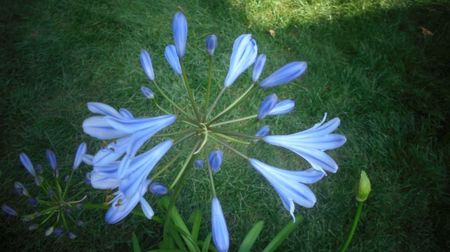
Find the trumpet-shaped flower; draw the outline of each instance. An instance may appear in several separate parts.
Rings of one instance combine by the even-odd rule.
[[[73,165],[72,169],[73,168],[75,170],[79,168],[80,165],[83,160],[83,156],[86,154],[87,150],[87,146],[85,142],[82,142],[77,149]]]
[[[268,77],[262,81],[260,83],[260,87],[263,88],[267,88],[274,87],[280,85],[285,84],[299,77],[306,71],[307,67],[307,66],[306,62],[291,62],[282,67],[273,73]]]
[[[119,162],[114,162],[104,165],[94,165],[94,169],[91,175],[91,183],[94,188],[101,189],[118,189],[115,193],[115,197],[111,202],[111,206],[105,217],[107,223],[113,224],[118,222],[127,216],[139,202],[147,218],[151,219],[153,215],[153,210],[143,196],[147,191],[150,181],[146,179],[156,165],[172,146],[173,140],[168,140],[159,144],[148,151],[132,159],[129,166],[125,170],[124,176],[118,176]]]
[[[269,144],[285,148],[301,156],[311,164],[313,168],[323,171],[324,170],[334,173],[338,170],[338,166],[334,160],[324,152],[327,150],[334,149],[343,145],[346,141],[345,136],[337,134],[330,134],[337,129],[340,123],[340,118],[335,118],[325,123],[326,117],[326,113],[323,120],[307,130],[288,135],[271,135],[263,138],[264,141]]]
[[[211,168],[213,172],[216,173],[220,170],[223,159],[223,152],[220,150],[216,150],[210,152],[208,159],[210,170]]]
[[[211,220],[212,228],[212,235],[213,241],[216,247],[219,252],[224,252],[228,251],[229,247],[229,235],[225,218],[224,217],[222,208],[220,202],[217,197],[213,197],[211,210],[212,214]]]
[[[320,180],[325,174],[322,172],[314,169],[310,169],[303,171],[295,171],[282,169],[271,166],[255,159],[249,159],[250,164],[262,175],[266,178],[266,179],[278,193],[282,201],[283,205],[289,212],[295,222],[294,210],[295,212],[295,207],[294,202],[304,207],[309,208],[313,207],[316,201],[316,197],[309,187],[303,184],[311,184]]]
[[[181,75],[182,73],[182,71],[178,55],[177,55],[175,46],[173,45],[169,45],[167,46],[166,46],[164,54],[166,59],[167,60],[169,64],[175,72],[176,74]]]
[[[242,34],[234,42],[232,54],[230,59],[230,63],[229,70],[224,82],[224,86],[227,87],[231,86],[238,77],[249,67],[255,62],[257,55],[257,47],[256,40],[252,39],[251,34]]]
[[[103,115],[104,116],[93,116],[86,119],[83,123],[84,132],[92,136],[102,140],[117,139],[104,148],[97,152],[93,159],[93,164],[106,164],[116,160],[123,156],[119,170],[119,175],[123,175],[124,170],[142,145],[155,134],[162,129],[172,124],[175,120],[175,115],[167,115],[150,118],[130,118],[121,114],[111,107],[102,103],[88,103],[88,107],[91,112]]]
[[[142,49],[140,55],[140,63],[147,77],[152,81],[155,79],[155,75],[154,72],[150,55],[146,50]]]
[[[264,54],[260,54],[257,58],[254,65],[253,70],[252,77],[252,81],[255,82],[258,80],[264,68],[266,60],[266,55]]]
[[[212,35],[208,35],[206,38],[206,47],[209,55],[213,55],[215,50],[217,46],[217,36],[213,34]]]
[[[177,12],[174,17],[173,20],[173,36],[177,54],[180,58],[184,57],[185,53],[186,44],[187,38],[187,23],[185,15],[181,12]]]
[[[285,114],[290,112],[294,109],[295,105],[295,103],[294,101],[289,99],[285,99],[277,103],[276,104],[268,113],[268,115],[278,115]]]
[[[27,155],[28,154],[26,154],[22,152],[19,156],[20,161],[26,170],[34,177],[36,177],[36,172],[31,161]]]

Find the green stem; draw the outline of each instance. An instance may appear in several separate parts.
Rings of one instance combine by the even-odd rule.
[[[151,176],[151,179],[152,181],[156,179],[157,177],[171,166],[172,166],[175,161],[180,157],[181,153],[180,151],[179,153],[166,164],[161,168],[159,169],[158,170],[155,174]]]
[[[238,151],[225,142],[217,138],[212,135],[210,137],[218,143],[225,146],[225,147],[229,149],[236,154],[248,160],[249,158],[249,157],[242,153]]]
[[[356,230],[357,226],[359,222],[363,207],[364,203],[365,202],[358,202],[358,205],[356,213],[350,230],[348,234],[347,238],[345,242],[341,247],[339,251],[341,252],[345,252],[350,244],[352,240],[354,234]]]
[[[208,170],[209,178],[211,186],[213,197],[216,197],[216,192],[214,182],[212,171],[213,170],[209,167],[206,169]]]
[[[156,98],[153,98],[155,105],[158,109],[167,114],[173,114],[169,112],[160,106],[156,100]]]
[[[206,116],[206,121],[210,115],[218,103],[218,102],[223,95],[226,89],[227,88],[223,87],[216,98],[215,99],[212,105],[209,109]]]
[[[176,135],[186,133],[192,132],[194,130],[190,129],[186,129],[188,130],[179,131],[170,133],[158,134],[153,137],[163,137]]]
[[[171,185],[169,189],[170,190],[172,190],[176,185],[180,179],[183,175],[185,171],[188,166],[194,155],[194,153],[200,143],[200,141],[197,141],[192,150],[185,161],[181,169],[178,173],[175,179]]]
[[[257,117],[257,114],[253,115],[252,115],[245,117],[239,118],[231,120],[218,123],[212,124],[211,123],[210,127],[215,127],[228,124],[239,122],[247,120],[253,119]]]
[[[241,140],[234,137],[229,136],[221,133],[215,132],[213,134],[218,136],[228,141],[248,145],[250,144],[250,142]]]
[[[177,109],[189,119],[189,120],[194,121],[196,120],[191,119],[189,115],[182,109],[171,99],[165,94],[164,90],[162,90],[159,86],[156,81],[153,81],[154,85],[162,96]]]
[[[215,121],[217,120],[233,108],[241,102],[250,92],[255,86],[255,83],[252,83],[249,88],[239,97],[231,104],[216,116],[210,121],[209,120],[208,125],[210,125]]]
[[[188,81],[186,73],[184,66],[182,62],[180,62],[180,63],[182,70],[182,81],[185,88],[187,90],[190,101],[196,117],[197,119],[197,121],[201,121],[201,119],[200,114],[196,105],[192,90]]]
[[[248,138],[254,140],[258,139],[258,137],[245,134],[238,132],[224,130],[218,129],[214,129],[211,131],[221,133],[223,134],[235,136],[240,137]]]
[[[209,104],[210,92],[211,88],[212,76],[212,57],[210,54],[208,62],[208,81],[207,92],[205,104],[205,111],[207,111]],[[206,114],[204,119],[206,120],[206,116],[207,116]]]
[[[67,192],[73,176],[75,170],[73,168],[72,170],[67,183],[66,183],[62,197],[62,200],[66,199],[65,198],[65,196]]]

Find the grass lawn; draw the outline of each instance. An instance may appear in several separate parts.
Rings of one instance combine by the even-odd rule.
[[[340,117],[342,122],[338,132],[347,136],[347,143],[342,148],[329,152],[340,166],[339,171],[311,187],[319,200],[313,209],[296,206],[297,212],[303,215],[304,221],[283,245],[281,251],[336,251],[345,238],[356,208],[354,188],[361,169],[366,170],[372,182],[373,190],[366,205],[350,251],[436,251],[449,249],[449,167],[450,69],[450,5],[444,1],[375,1],[355,0],[341,1],[323,0],[311,1],[293,0],[273,1],[239,0],[217,1],[28,1],[2,1],[0,12],[1,27],[0,48],[0,120],[1,144],[0,203],[6,202],[15,206],[19,199],[13,193],[13,181],[21,181],[31,189],[32,181],[18,161],[19,152],[25,151],[35,163],[45,163],[45,148],[55,149],[60,164],[70,167],[75,149],[81,141],[86,141],[92,153],[102,144],[83,133],[81,124],[90,114],[86,107],[87,102],[96,101],[130,109],[136,116],[152,116],[162,114],[138,92],[141,85],[150,85],[140,67],[138,58],[141,47],[151,51],[157,81],[175,97],[185,97],[178,80],[164,59],[163,48],[172,41],[171,21],[175,11],[182,10],[188,19],[189,35],[185,64],[198,101],[206,86],[207,58],[204,48],[204,39],[208,34],[216,33],[219,45],[214,60],[214,95],[218,91],[228,70],[229,57],[234,39],[242,33],[252,33],[258,44],[259,52],[268,55],[263,77],[292,60],[308,61],[308,71],[300,80],[274,89],[259,90],[229,118],[254,114],[263,98],[274,91],[281,98],[293,98],[297,106],[291,114],[266,120],[274,133],[292,133],[308,128],[321,119],[324,112],[328,112],[329,118]],[[265,225],[255,251],[263,248],[280,229],[291,219],[273,188],[242,159],[225,149],[223,168],[215,177],[217,191],[228,223],[233,252],[254,223],[263,219]],[[44,230],[28,231],[27,225],[16,218],[0,216],[1,248],[6,251],[21,250],[95,251],[131,249],[131,233],[136,232],[143,248],[152,248],[160,241],[162,229],[160,225],[137,216],[130,216],[120,224],[108,225],[103,221],[105,210],[84,210],[77,214],[87,225],[75,230],[79,238],[72,240],[44,236]],[[194,170],[188,176],[177,205],[186,218],[196,208],[203,210],[202,238],[210,232],[210,195],[207,172]],[[248,146],[236,145],[238,149],[273,165],[281,167],[305,167],[305,163],[290,152],[262,144]],[[250,73],[242,75],[217,106],[222,109],[246,89],[250,81]],[[89,195],[88,202],[102,203],[106,193],[81,184],[79,189]],[[175,167],[161,179],[168,184],[172,181],[179,168]],[[84,165],[74,177],[80,182],[91,168]],[[253,134],[260,124],[242,124],[245,133]],[[204,157],[217,144],[209,143],[200,155]],[[146,150],[163,138],[157,138],[146,144]]]

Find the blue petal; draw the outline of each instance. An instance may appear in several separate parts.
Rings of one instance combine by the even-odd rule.
[[[154,72],[150,55],[149,54],[146,50],[142,49],[140,55],[140,62],[143,69],[148,78],[153,81],[155,78]]]
[[[22,164],[25,168],[31,175],[35,177],[36,175],[36,173],[33,167],[33,165],[31,161],[28,156],[24,153],[20,153],[19,158]]]
[[[220,150],[214,150],[216,151],[211,151],[208,158],[209,163],[209,167],[211,168],[214,173],[216,173],[220,170],[223,159],[223,152]]]
[[[168,189],[165,185],[160,182],[152,182],[149,187],[149,191],[154,195],[159,197],[160,196],[166,195],[168,193]]]
[[[251,34],[242,34],[234,42],[232,54],[230,59],[230,63],[229,70],[226,77],[224,82],[224,86],[227,87],[231,86],[234,82],[239,76],[241,74],[249,67],[255,62],[257,55],[257,48],[256,41],[251,38]]]
[[[275,106],[277,102],[278,98],[276,95],[277,94],[271,94],[264,99],[259,108],[258,115],[258,119],[260,120],[265,118]]]
[[[299,77],[306,71],[307,67],[307,66],[306,62],[291,62],[282,67],[270,75],[270,76],[265,79],[260,83],[260,87],[264,88],[268,88],[273,87],[287,83]]]
[[[153,210],[147,201],[143,198],[141,198],[140,202],[142,210],[147,219],[152,219],[153,215],[154,217],[154,212]]]
[[[3,212],[7,214],[12,216],[16,216],[18,215],[16,211],[13,208],[6,204],[2,204],[1,208]]]
[[[99,114],[107,116],[117,117],[120,118],[121,116],[115,109],[108,105],[103,103],[95,102],[88,102],[87,104],[89,111],[91,111],[93,113]]]
[[[174,41],[176,48],[176,50],[178,57],[182,58],[185,54],[186,43],[187,39],[187,23],[186,18],[182,12],[177,12],[174,17],[173,20],[173,33]]]
[[[257,58],[254,65],[253,70],[252,78],[253,82],[256,82],[259,78],[264,68],[266,60],[266,55],[264,54],[260,54]]]
[[[220,202],[219,201],[215,196],[212,200],[211,212],[212,212],[211,222],[212,226],[212,235],[213,241],[216,247],[219,252],[224,252],[228,251],[229,247],[229,235],[225,218],[224,217]]]
[[[197,159],[199,160],[195,160],[194,163],[194,167],[197,169],[202,169],[204,166],[204,160]]]
[[[270,132],[270,127],[268,125],[264,125],[266,126],[261,127],[257,132],[255,135],[256,137],[260,137],[261,138],[267,136]]]
[[[210,55],[212,56],[213,55],[215,50],[217,46],[217,36],[213,34],[212,35],[208,35],[206,38],[206,47],[209,54]]]
[[[174,45],[170,45],[166,46],[164,55],[169,64],[175,72],[176,74],[181,75],[182,73],[181,67],[180,63],[179,58],[176,53],[176,49]]]
[[[130,119],[134,119],[134,117],[132,113],[128,110],[125,108],[120,108],[119,111],[120,115],[124,118]]]
[[[145,86],[141,86],[141,89],[140,89],[143,96],[149,99],[153,99],[154,98],[154,94],[152,90],[149,88]]]
[[[116,129],[112,127],[111,126],[107,120],[107,117],[101,116],[93,116],[86,119],[85,119],[82,126],[85,133],[93,137],[103,140],[118,138],[125,136],[127,133]]]
[[[54,170],[58,169],[57,168],[57,162],[55,153],[51,150],[47,149],[46,152],[46,156],[47,160],[49,163],[50,167]]]
[[[277,103],[268,114],[269,115],[278,115],[285,114],[290,112],[294,109],[295,105],[295,103],[294,101],[289,99],[285,99]]]

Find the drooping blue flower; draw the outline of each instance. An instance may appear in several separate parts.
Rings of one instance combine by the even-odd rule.
[[[106,222],[112,224],[119,222],[129,214],[139,202],[146,217],[150,219],[153,215],[153,210],[143,196],[147,191],[150,181],[146,179],[156,165],[172,146],[173,140],[167,140],[154,147],[149,151],[142,153],[131,160],[130,164],[126,167],[123,175],[119,177],[118,172],[121,163],[117,161],[99,165],[95,165],[91,175],[91,182],[93,187],[99,189],[118,189],[115,193],[115,197],[111,202],[111,206],[105,217]]]
[[[48,149],[46,151],[46,157],[49,164],[53,171],[56,171],[57,169],[57,161],[55,153],[52,150]]]
[[[294,109],[295,105],[295,103],[294,101],[289,99],[285,99],[276,103],[276,105],[269,111],[268,115],[280,115],[285,114],[290,112]]]
[[[17,195],[21,196],[23,195],[28,197],[29,195],[29,193],[25,186],[21,183],[16,181],[14,184],[14,188]]]
[[[59,237],[63,235],[64,231],[64,229],[60,227],[58,227],[53,230],[53,235],[57,237]]]
[[[270,94],[264,99],[260,106],[258,113],[258,119],[261,120],[265,118],[275,106],[277,102],[278,98],[276,94]]]
[[[164,54],[167,61],[172,68],[174,70],[176,74],[181,75],[182,73],[182,71],[178,55],[177,55],[175,46],[173,45],[170,45],[166,46]]]
[[[303,184],[311,184],[317,182],[325,175],[323,172],[312,169],[301,171],[295,171],[282,169],[268,165],[258,160],[250,158],[249,161],[252,166],[262,175],[266,178],[266,179],[278,193],[282,201],[283,205],[289,212],[295,223],[295,218],[294,214],[295,208],[294,202],[304,207],[309,208],[313,207],[316,201],[316,197],[309,187]]]
[[[173,20],[173,27],[172,25],[173,31],[174,42],[176,49],[177,56],[181,58],[184,57],[185,53],[187,37],[188,33],[187,32],[187,23],[185,15],[181,12],[177,12],[174,17]]]
[[[140,89],[143,96],[149,99],[153,99],[154,98],[154,94],[152,90],[149,88],[145,86],[141,86],[141,89]]]
[[[36,172],[30,159],[29,158],[24,152],[20,153],[19,158],[22,164],[29,173],[34,177],[36,177]]]
[[[257,58],[253,67],[252,80],[254,82],[256,82],[259,78],[264,68],[266,60],[266,55],[264,54],[260,54]]]
[[[29,206],[33,207],[37,207],[38,203],[38,202],[39,201],[34,198],[28,198],[27,201],[26,201]]]
[[[149,187],[149,191],[154,195],[158,197],[166,195],[168,192],[168,188],[163,183],[155,181],[156,182],[151,182],[150,186]]]
[[[230,63],[229,70],[224,82],[224,86],[227,87],[231,86],[238,77],[248,68],[255,62],[257,55],[257,47],[256,40],[252,39],[251,34],[242,34],[234,42],[232,54],[230,59]]]
[[[155,75],[154,72],[150,55],[146,50],[142,49],[141,48],[140,59],[140,63],[147,77],[152,81],[155,79]]]
[[[273,135],[264,137],[263,140],[269,144],[285,148],[299,155],[309,162],[313,168],[321,171],[325,170],[334,173],[338,170],[338,166],[334,160],[330,156],[325,153],[325,151],[337,148],[343,145],[346,141],[345,136],[338,134],[330,134],[337,129],[340,123],[340,118],[335,118],[325,123],[326,115],[325,115],[322,121],[309,129],[296,133],[288,135]]]
[[[194,168],[198,169],[202,169],[204,166],[204,160],[198,159],[194,161]]]
[[[210,35],[209,34],[206,38],[206,48],[209,54],[210,55],[212,56],[213,55],[215,50],[217,46],[217,36],[214,34]]]
[[[212,202],[211,210],[212,214],[211,220],[212,228],[212,235],[213,241],[216,247],[219,252],[224,252],[228,251],[229,247],[229,235],[225,218],[224,217],[222,208],[220,202],[217,197],[213,197]]]
[[[5,204],[2,204],[1,208],[4,213],[11,216],[16,216],[18,215],[15,209],[4,203]]]
[[[74,170],[78,169],[80,165],[83,160],[83,158],[87,151],[87,146],[85,142],[82,142],[78,147],[76,152],[74,161],[72,169]]]
[[[258,132],[254,135],[257,137],[261,138],[267,136],[270,132],[270,127],[267,125],[266,125],[262,127],[257,131]]]
[[[223,152],[220,150],[215,150],[210,152],[208,159],[210,170],[211,168],[213,172],[216,173],[220,170],[223,159]]]
[[[260,83],[260,87],[263,88],[268,88],[277,86],[288,83],[289,82],[299,77],[306,71],[307,67],[307,63],[305,62],[292,62],[285,65],[284,66],[277,70],[268,77],[262,81]]]
[[[119,138],[110,144],[105,148],[99,150],[94,157],[93,164],[106,164],[123,157],[121,163],[119,170],[119,175],[123,174],[124,170],[142,145],[155,134],[162,129],[172,124],[176,119],[175,115],[167,115],[150,118],[131,118],[125,117],[108,105],[100,103],[88,103],[88,107],[91,112],[100,114],[104,116],[93,116],[86,119],[83,123],[84,132],[92,136],[103,140]]]

